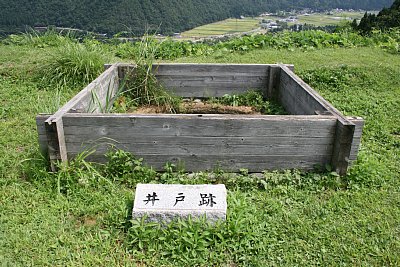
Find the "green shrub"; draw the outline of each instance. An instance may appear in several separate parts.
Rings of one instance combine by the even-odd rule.
[[[122,183],[130,187],[134,187],[138,182],[148,182],[155,179],[157,173],[151,168],[147,167],[143,165],[143,159],[139,159],[134,157],[131,153],[122,150],[116,149],[111,149],[106,155],[108,161],[105,166],[104,172],[104,176],[114,181]]]

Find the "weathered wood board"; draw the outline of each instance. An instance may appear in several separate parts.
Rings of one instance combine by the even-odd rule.
[[[104,154],[112,147],[123,149],[145,159],[146,163],[161,171],[166,161],[185,166],[186,171],[211,170],[217,168],[221,168],[231,171],[237,171],[241,168],[249,168],[254,172],[260,172],[265,169],[280,169],[301,167],[303,169],[312,169],[316,164],[324,165],[329,163],[333,145],[333,139],[336,127],[336,119],[330,116],[319,118],[315,116],[287,116],[283,119],[279,116],[260,116],[256,117],[217,115],[164,115],[90,114],[67,114],[63,117],[65,138],[69,159],[86,150],[97,150],[91,155],[92,159],[104,161]]]
[[[259,90],[266,91],[270,84],[270,69],[277,69],[281,67],[276,64],[196,64],[188,63],[172,64],[165,63],[152,66],[153,70],[158,81],[168,90],[179,96],[190,98],[220,97],[226,94],[241,94],[249,90]],[[284,65],[290,69],[293,69],[293,65]],[[126,64],[123,68],[127,68],[130,66]],[[125,71],[124,73],[130,73]]]
[[[280,77],[279,85],[278,100],[288,113],[295,115],[315,115],[317,111],[323,113],[327,111],[326,107],[316,98],[311,94],[306,85],[301,82],[292,72],[286,71],[282,67]]]
[[[348,119],[355,124],[355,127],[354,134],[351,146],[351,150],[349,158],[350,162],[350,163],[355,160],[357,159],[357,155],[360,147],[362,134],[362,130],[364,125],[364,120],[360,117],[349,117]]]

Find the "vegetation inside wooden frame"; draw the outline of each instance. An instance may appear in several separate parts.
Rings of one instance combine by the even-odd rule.
[[[135,79],[135,65],[117,64],[111,66],[97,79],[51,117],[37,117],[42,147],[48,151],[51,160],[66,160],[77,155],[84,150],[92,146],[96,148],[88,159],[96,161],[105,161],[104,155],[111,144],[121,149],[126,150],[143,159],[148,164],[160,171],[167,161],[183,167],[186,171],[198,171],[219,168],[229,171],[238,171],[244,168],[252,172],[261,172],[266,169],[312,169],[317,165],[323,166],[330,165],[340,174],[345,174],[350,161],[356,159],[363,123],[363,119],[345,117],[292,72],[293,66],[270,64],[159,64],[152,67],[155,77],[166,89],[179,96],[187,98],[221,97],[227,94],[244,94],[248,88],[260,89],[264,96],[280,103],[290,115],[265,115],[177,114],[122,114],[106,113],[115,97],[129,77]],[[42,124],[46,120],[44,131]]]
[[[110,113],[148,114],[211,114],[252,115],[285,115],[287,114],[283,107],[279,105],[276,101],[267,100],[263,95],[261,91],[253,90],[237,95],[236,94],[230,95],[227,94],[221,97],[199,98],[184,98],[170,95],[164,91],[162,96],[170,100],[170,102],[159,102],[153,101],[143,104],[129,94],[130,90],[126,89],[115,101]]]
[[[186,87],[191,87],[190,82],[203,82],[204,89],[208,90],[209,86],[206,79],[214,79],[214,77],[222,79],[214,83],[213,88],[209,93],[204,93],[195,97],[185,97],[174,92],[175,87],[158,80],[160,65],[153,65],[152,60],[145,60],[133,68],[129,68],[125,73],[123,78],[122,87],[109,113],[159,114],[157,113],[174,114],[223,114],[282,115],[287,114],[284,109],[277,102],[271,99],[267,100],[264,90],[261,87],[256,89],[248,88],[243,84],[242,92],[215,96],[215,90],[221,90],[222,87],[228,92],[233,91],[225,87],[234,85],[236,76],[229,75],[218,76],[218,73],[208,73],[209,77],[197,76],[189,70],[187,74],[180,75],[179,79],[187,84]],[[170,79],[175,79],[171,75]]]

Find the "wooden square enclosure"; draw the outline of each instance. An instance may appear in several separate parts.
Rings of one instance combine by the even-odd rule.
[[[340,175],[346,174],[349,163],[356,159],[363,126],[362,118],[344,116],[307,84],[294,74],[292,65],[270,64],[161,64],[154,66],[153,70],[159,82],[179,96],[199,98],[242,93],[250,89],[260,89],[267,98],[278,100],[290,115],[226,115],[210,114],[206,115],[194,114],[121,114],[103,113],[117,93],[127,73],[134,73],[135,65],[121,64],[106,65],[106,70],[95,80],[80,92],[54,114],[36,116],[41,150],[48,156],[53,167],[56,161],[66,161],[89,149],[94,151],[87,159],[94,161],[104,161],[107,150],[112,145],[132,153],[157,170],[161,170],[167,161],[183,167],[187,171],[200,171],[218,168],[234,172],[244,168],[252,172],[275,169],[312,169],[317,165],[324,166],[329,163]]]

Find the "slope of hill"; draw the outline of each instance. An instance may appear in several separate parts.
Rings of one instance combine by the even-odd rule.
[[[219,169],[211,173],[187,174],[183,172],[173,172],[173,166],[169,164],[164,173],[157,174],[138,159],[123,152],[112,154],[109,162],[99,166],[85,162],[85,153],[69,164],[61,165],[58,173],[48,172],[46,160],[39,153],[35,116],[41,112],[52,113],[77,93],[83,86],[56,86],[42,74],[56,62],[70,70],[77,70],[84,78],[102,71],[102,63],[124,61],[116,54],[135,44],[128,43],[113,45],[90,40],[83,42],[52,34],[34,37],[28,35],[12,36],[0,43],[0,266],[316,266],[400,266],[400,156],[400,55],[389,54],[375,43],[377,36],[367,37],[345,33],[341,35],[310,31],[302,33],[287,32],[273,35],[273,46],[261,46],[247,38],[243,46],[253,43],[258,49],[228,51],[224,48],[209,54],[180,58],[179,62],[264,63],[280,62],[295,65],[296,72],[325,98],[346,115],[363,117],[365,121],[359,155],[346,177],[339,177],[330,171],[303,172],[292,170],[265,173],[255,177],[243,170],[240,175],[232,176]],[[228,219],[216,225],[184,220],[165,226],[131,219],[132,206],[136,183],[225,183],[228,190]],[[113,140],[103,139],[87,145],[88,153],[99,145]],[[63,70],[62,80],[77,73]],[[93,62],[108,55],[111,59],[102,59],[97,67]],[[295,40],[298,45],[287,46],[288,40]],[[175,52],[172,47],[164,52],[169,56]],[[389,39],[386,33],[381,35],[383,41]],[[365,39],[358,45],[350,44]],[[332,46],[324,46],[334,41]],[[83,65],[89,68],[76,68]]]
[[[270,11],[303,8],[323,9],[334,8],[349,8],[370,10],[375,9],[380,9],[391,4],[393,0],[369,0],[365,1],[353,0],[348,1],[340,0],[331,1],[325,0],[318,1],[304,0],[284,0],[280,1],[274,0],[207,0],[199,1],[193,0],[189,1],[177,0],[164,1],[160,0],[116,0],[112,1],[98,0],[65,1],[55,0],[40,0],[34,1],[24,0],[16,1],[0,0],[0,33],[10,33],[28,26],[43,26],[52,25],[64,27],[70,27],[111,34],[122,31],[128,31],[138,35],[146,29],[152,29],[167,34],[183,31],[204,24],[242,15],[248,15],[257,14],[263,11]]]

